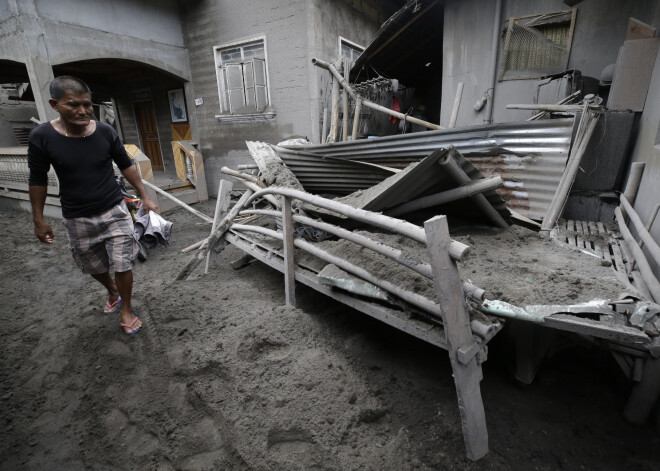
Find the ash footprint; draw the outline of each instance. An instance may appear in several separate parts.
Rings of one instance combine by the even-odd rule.
[[[285,429],[277,428],[269,430],[267,437],[268,459],[273,462],[278,464],[281,469],[302,469],[306,470],[325,469],[332,469],[332,467],[327,468],[328,462],[327,457],[324,457],[320,447],[314,443],[312,436],[308,431],[295,427],[290,429]],[[320,466],[325,463],[325,467]]]
[[[283,360],[289,357],[291,353],[291,348],[289,344],[281,341],[265,338],[260,338],[250,334],[242,341],[238,348],[238,354],[244,359],[250,361],[254,361],[262,358],[271,361],[278,361]]]

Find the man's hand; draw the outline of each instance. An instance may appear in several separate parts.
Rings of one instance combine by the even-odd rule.
[[[158,214],[158,206],[152,199],[148,198],[142,200],[142,207],[147,215],[149,211],[153,211]]]
[[[37,238],[43,243],[52,244],[55,239],[51,226],[44,221],[39,222],[35,222],[34,233]]]

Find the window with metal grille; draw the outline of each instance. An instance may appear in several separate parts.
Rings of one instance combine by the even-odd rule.
[[[500,80],[534,79],[547,75],[561,72],[567,69],[577,9],[509,19],[503,33],[503,54],[500,70]]]
[[[225,46],[214,47],[217,70],[217,75],[221,112],[225,114],[244,114],[263,113],[270,104],[269,96],[265,41],[264,37]]]

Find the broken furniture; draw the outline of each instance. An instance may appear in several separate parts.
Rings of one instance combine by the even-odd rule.
[[[461,281],[455,262],[467,256],[470,247],[450,239],[445,216],[440,216],[427,221],[424,228],[376,213],[359,209],[298,190],[279,187],[269,187],[255,191],[248,189],[222,220],[203,245],[180,272],[178,279],[186,279],[217,244],[229,243],[285,274],[285,291],[287,304],[295,306],[295,281],[299,282],[392,326],[449,351],[455,379],[468,457],[478,459],[488,452],[487,432],[479,385],[482,376],[481,364],[486,358],[486,343],[501,329],[501,323],[483,318],[487,324],[475,331],[471,326],[471,321],[464,296],[472,296],[478,300],[483,297],[483,291],[472,285]],[[381,279],[349,261],[331,254],[294,234],[296,224],[314,227],[366,247],[435,281],[437,299],[430,299],[416,293],[399,287],[392,281]],[[292,204],[303,202],[394,233],[427,245],[430,263],[414,264],[400,251],[363,236],[356,236],[343,228],[293,213]],[[312,270],[296,263],[296,250],[306,252],[396,296],[406,309],[394,308],[365,297],[358,297],[327,287]],[[257,225],[238,224],[233,221],[236,216],[254,214],[280,219],[282,228],[276,230]],[[266,196],[273,197],[278,203],[278,210],[251,210],[251,202]]]

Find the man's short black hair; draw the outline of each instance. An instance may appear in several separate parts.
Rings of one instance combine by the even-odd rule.
[[[89,87],[82,79],[71,76],[58,76],[50,84],[50,94],[51,98],[58,100],[64,97],[67,90],[75,94],[83,94],[87,93],[91,94],[91,91]]]

